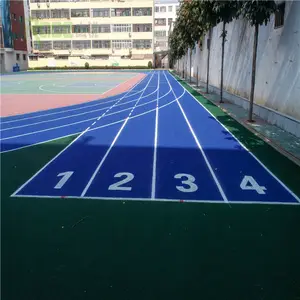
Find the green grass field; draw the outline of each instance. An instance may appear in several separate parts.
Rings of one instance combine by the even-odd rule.
[[[300,206],[266,205],[241,205],[180,203],[121,201],[99,201],[93,200],[9,198],[14,191],[74,139],[70,137],[1,155],[2,294],[2,300],[34,300],[117,299],[127,300],[154,299],[235,299],[239,300],[276,299],[281,300],[300,299],[300,238]],[[207,100],[182,83],[236,136],[274,173],[296,194],[300,196],[300,168],[250,132]]]

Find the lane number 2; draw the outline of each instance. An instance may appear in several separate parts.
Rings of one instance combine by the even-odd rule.
[[[194,192],[198,190],[198,186],[194,183],[195,181],[195,177],[189,174],[181,173],[174,175],[175,180],[176,179],[181,179],[181,183],[187,186],[184,186],[180,185],[176,186],[177,190],[181,191],[182,192],[189,193]],[[183,179],[185,180],[182,180]]]
[[[264,186],[260,186],[255,180],[252,176],[249,176],[245,175],[240,185],[240,188],[243,190],[253,190],[257,192],[259,194],[266,194],[265,192],[266,188]]]
[[[116,174],[115,173],[114,178],[126,177],[125,178],[115,183],[110,185],[108,189],[109,190],[114,190],[127,191],[131,191],[132,189],[132,187],[128,187],[122,186],[125,184],[133,180],[134,179],[134,175],[131,173],[125,172],[121,172]]]
[[[67,171],[67,172],[60,173],[56,176],[58,177],[62,177],[59,181],[54,188],[55,189],[61,189],[68,180],[73,174],[75,172],[71,171]]]

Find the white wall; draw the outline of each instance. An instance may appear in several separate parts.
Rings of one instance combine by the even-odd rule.
[[[255,103],[261,105],[288,116],[300,120],[300,5],[300,1],[286,1],[285,16],[284,26],[274,30],[274,15],[271,19],[267,26],[260,26],[259,31],[255,95]],[[227,33],[225,48],[224,73],[224,88],[229,92],[248,99],[250,93],[252,58],[254,28],[250,27],[248,23],[244,20],[237,20],[227,25],[226,29]],[[210,69],[210,84],[217,87],[220,87],[221,45],[221,41],[222,23],[213,28],[211,44]],[[198,45],[194,51],[192,63],[194,72],[192,73],[195,77],[197,65],[199,69],[199,77],[201,81],[206,81],[207,56],[207,37],[206,35],[201,52]],[[182,63],[183,59],[186,61],[185,66],[189,72],[189,56],[187,56],[180,61],[180,70],[182,70]]]

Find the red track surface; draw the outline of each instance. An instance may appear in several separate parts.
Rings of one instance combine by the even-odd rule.
[[[99,95],[93,94],[26,94],[1,94],[1,111],[0,113],[2,117],[15,115],[44,110],[67,106],[73,105],[108,97],[122,93],[128,90],[140,80],[146,76],[145,74],[138,74],[132,78],[110,90]]]

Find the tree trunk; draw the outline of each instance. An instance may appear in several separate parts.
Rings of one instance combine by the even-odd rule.
[[[254,40],[253,47],[253,51],[252,68],[252,72],[251,87],[249,105],[249,112],[248,121],[250,122],[254,122],[254,120],[252,118],[253,112],[254,94],[255,84],[256,66],[257,49],[258,35],[259,29],[259,25],[257,24],[255,24]]]
[[[182,63],[182,73],[183,75],[182,76],[184,80],[184,58],[183,56]]]
[[[224,51],[225,45],[226,33],[225,28],[226,30],[226,24],[223,20],[223,24],[222,41],[222,50],[221,67],[221,78],[220,95],[220,103],[224,103],[223,100],[223,77],[224,61]]]
[[[190,83],[192,83],[191,75],[192,65],[191,66],[192,58],[192,50],[190,47]]]
[[[199,76],[198,65],[197,68],[197,88],[199,85]]]
[[[210,48],[211,40],[211,28],[209,31],[208,42],[207,46],[208,50],[207,63],[207,73],[206,88],[206,93],[209,93],[209,76],[210,60],[210,50],[211,46]]]

